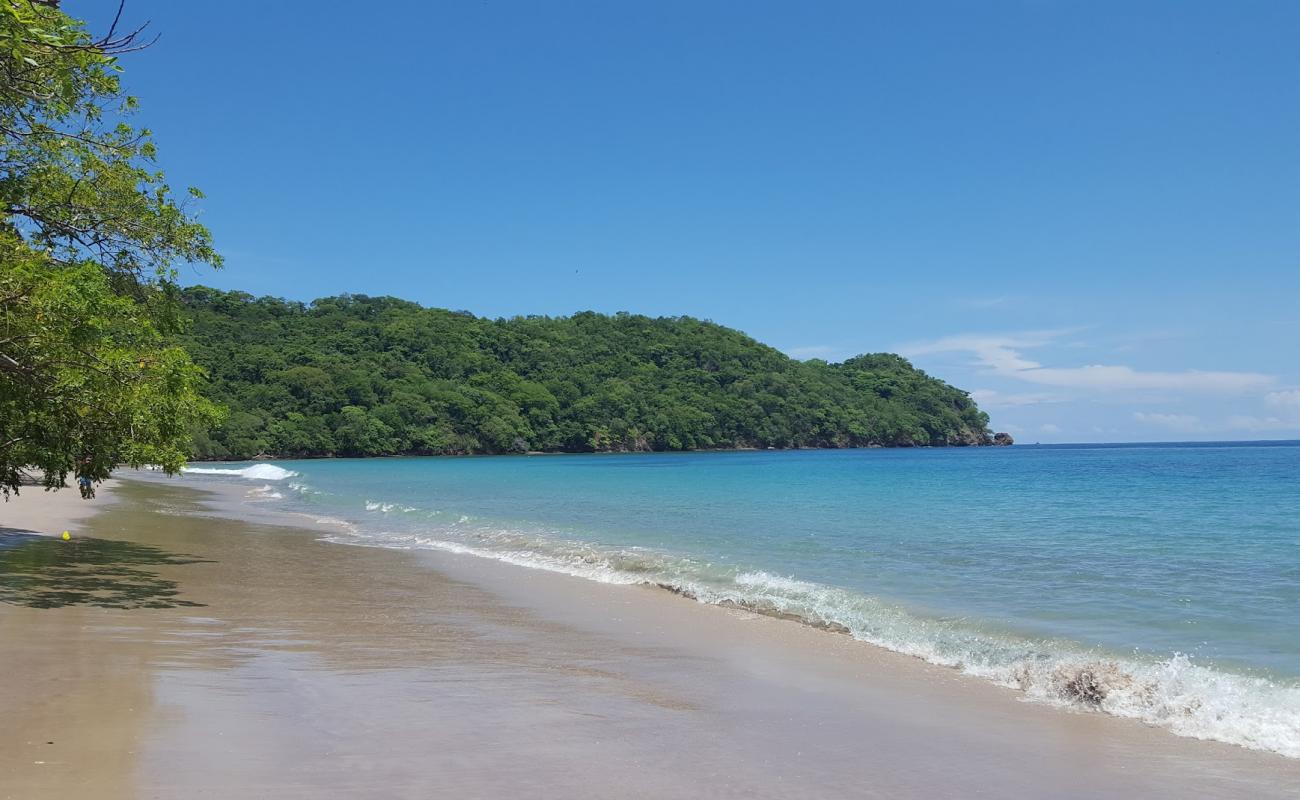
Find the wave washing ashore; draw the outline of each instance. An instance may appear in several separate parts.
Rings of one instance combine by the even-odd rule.
[[[1143,720],[1184,736],[1214,740],[1300,757],[1300,443],[1269,445],[1174,445],[1016,448],[1003,450],[828,451],[312,461],[192,467],[188,473],[248,484],[254,497],[338,526],[332,541],[401,549],[434,549],[466,553],[611,583],[657,585],[691,598],[805,622],[1025,691],[1030,699]]]

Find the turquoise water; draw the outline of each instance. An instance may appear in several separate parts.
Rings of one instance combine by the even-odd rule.
[[[614,583],[658,583],[705,602],[723,602],[845,629],[858,638],[1024,690],[1028,698],[1145,719],[1184,735],[1218,739],[1300,758],[1300,443],[1265,445],[1176,445],[760,452],[308,461],[254,465],[203,465],[191,471],[244,482],[258,498],[337,523],[336,541],[400,548],[432,548],[470,553]]]

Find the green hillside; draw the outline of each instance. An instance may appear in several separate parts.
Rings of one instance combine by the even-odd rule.
[[[247,458],[261,454],[291,456],[677,450],[755,447],[838,447],[990,444],[988,420],[966,393],[927,375],[896,354],[862,355],[839,364],[797,361],[730,328],[687,317],[657,318],[584,312],[568,317],[522,317],[492,320],[390,298],[346,295],[305,304],[195,286],[183,292],[193,322],[182,343],[209,375],[207,394],[230,410],[221,426],[196,434],[197,458]]]

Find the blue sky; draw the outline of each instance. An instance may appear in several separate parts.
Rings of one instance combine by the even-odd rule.
[[[1300,438],[1300,47],[1300,3],[1288,2],[755,2],[388,2],[374,5],[279,2],[188,3],[127,0],[127,20],[149,21],[162,40],[125,61],[127,86],[143,100],[140,121],[154,129],[170,180],[206,191],[202,211],[228,261],[223,273],[188,272],[185,280],[304,300],[344,292],[387,294],[489,316],[623,310],[710,317],[800,357],[842,358],[864,351],[899,350],[928,371],[974,393],[998,427],[1028,441]],[[106,0],[66,0],[65,9],[102,25],[117,4]]]

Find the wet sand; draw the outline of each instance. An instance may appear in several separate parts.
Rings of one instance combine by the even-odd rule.
[[[541,798],[738,797],[1288,797],[1300,783],[1300,762],[1221,744],[1183,739],[1136,722],[1022,703],[1015,693],[837,635],[741,611],[707,606],[649,588],[604,585],[463,556],[350,547],[316,541],[320,532],[289,527],[252,504],[252,519],[225,518],[240,496],[208,495],[183,487],[121,481],[112,501],[31,512],[0,506],[0,648],[0,798],[379,797]],[[74,543],[16,533],[17,526],[54,533],[72,526]],[[91,518],[71,519],[88,505],[104,509]]]

